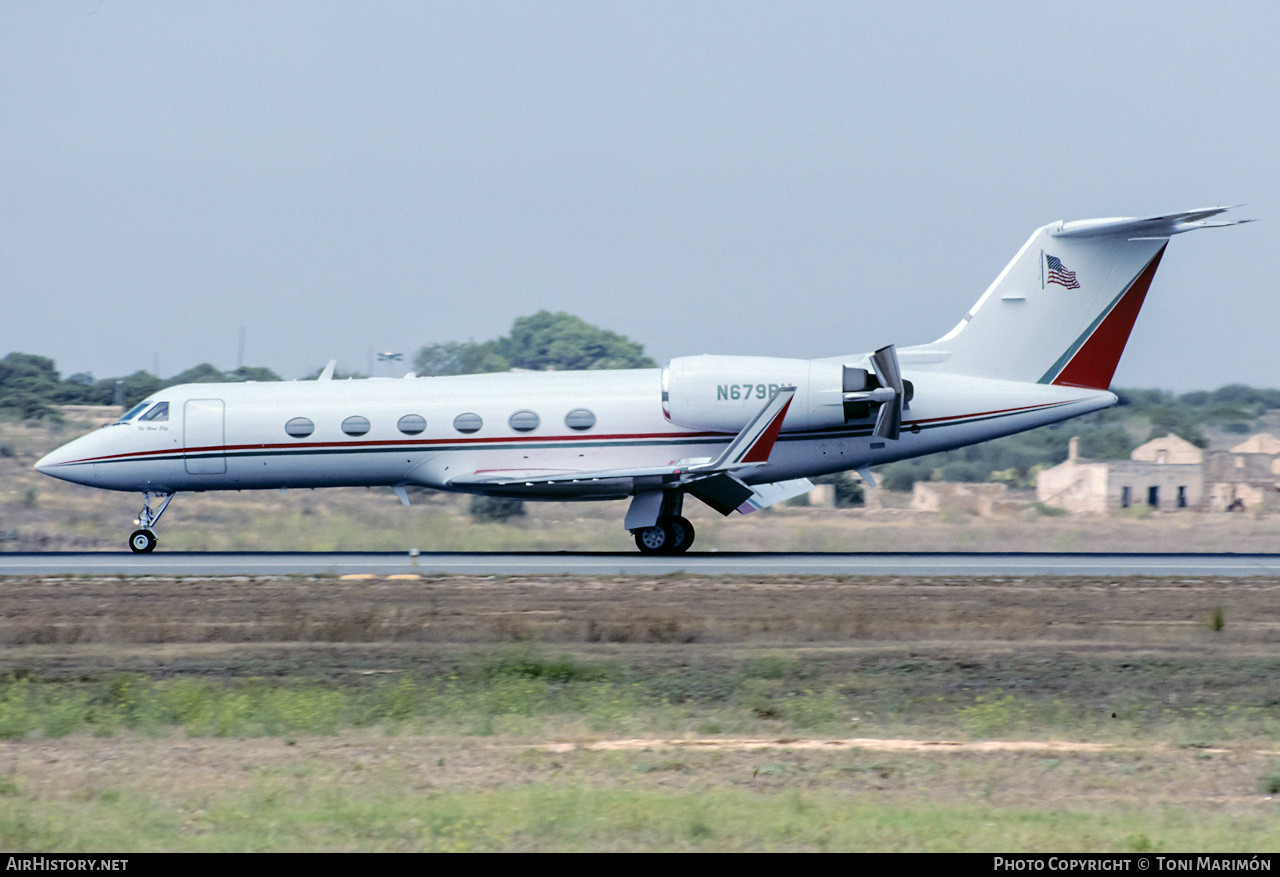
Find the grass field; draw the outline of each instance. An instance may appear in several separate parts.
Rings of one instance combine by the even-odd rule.
[[[1279,841],[1273,796],[1280,793],[1280,582],[1273,580],[1009,580],[662,577],[442,577],[417,579],[7,579],[0,610],[0,845],[11,850],[1012,850],[1267,851]]]

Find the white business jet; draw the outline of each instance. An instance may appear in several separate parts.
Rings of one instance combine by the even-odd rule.
[[[110,425],[47,454],[35,467],[43,473],[75,483],[143,494],[144,505],[128,544],[137,553],[156,547],[155,526],[177,491],[387,485],[408,505],[407,486],[530,500],[631,500],[624,522],[642,553],[687,551],[695,531],[681,512],[687,494],[723,513],[750,513],[812,489],[808,477],[855,469],[873,484],[870,467],[997,438],[1106,408],[1118,400],[1107,388],[1170,236],[1193,229],[1237,224],[1214,220],[1226,207],[1153,217],[1057,222],[1038,229],[955,328],[931,344],[811,360],[750,356],[691,356],[670,360],[662,369],[499,374],[334,381],[332,362],[315,382],[188,384],[158,391]]]

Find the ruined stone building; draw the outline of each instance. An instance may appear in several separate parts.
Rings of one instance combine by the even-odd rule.
[[[1212,452],[1208,455],[1204,466],[1210,511],[1269,511],[1280,508],[1280,441],[1267,434],[1259,434],[1226,451]],[[1269,452],[1254,450],[1261,448],[1275,448]]]
[[[1252,436],[1230,449],[1232,453],[1250,454],[1254,453],[1275,456],[1280,455],[1280,439],[1267,433],[1260,433]]]
[[[1128,461],[1094,461],[1078,457],[1077,439],[1070,440],[1068,461],[1039,473],[1037,480],[1037,499],[1044,504],[1065,509],[1072,513],[1107,513],[1120,509],[1144,505],[1163,511],[1265,511],[1280,507],[1280,440],[1265,433],[1255,435],[1227,451],[1204,451],[1173,435],[1156,438],[1134,449]]]
[[[918,480],[913,487],[913,495],[910,508],[917,511],[938,512],[947,509],[966,512],[983,517],[989,517],[1002,514],[1015,514],[1025,507],[1025,501],[1009,498],[1007,485],[993,483],[927,482]]]
[[[1037,499],[1044,504],[1061,508],[1073,513],[1106,513],[1112,510],[1144,505],[1162,510],[1199,509],[1203,498],[1203,451],[1176,436],[1166,436],[1148,442],[1134,449],[1128,461],[1095,461],[1078,457],[1078,438],[1070,439],[1068,459],[1059,465],[1040,472],[1037,478]]]

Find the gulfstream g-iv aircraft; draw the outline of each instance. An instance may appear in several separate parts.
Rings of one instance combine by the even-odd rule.
[[[662,369],[498,374],[334,382],[332,362],[315,382],[187,384],[158,391],[110,425],[61,447],[38,462],[39,472],[99,488],[143,493],[144,505],[128,543],[134,552],[153,551],[156,525],[176,492],[259,488],[388,486],[408,505],[407,486],[531,500],[630,500],[625,524],[642,552],[681,552],[692,546],[695,529],[681,513],[687,495],[724,514],[752,512],[812,489],[809,476],[856,469],[873,484],[870,467],[1004,436],[1106,408],[1118,400],[1107,388],[1171,235],[1236,222],[1212,220],[1227,207],[1153,217],[1057,222],[1038,229],[954,329],[931,344],[812,360],[751,356],[691,356],[669,360]]]

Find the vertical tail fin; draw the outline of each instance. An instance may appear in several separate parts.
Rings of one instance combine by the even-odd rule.
[[[964,318],[950,333],[932,344],[911,348],[911,352],[930,354],[934,362],[920,367],[982,377],[1107,389],[1170,236],[1193,229],[1239,224],[1232,221],[1207,221],[1229,208],[1213,208],[1155,217],[1057,222],[1037,230]]]

